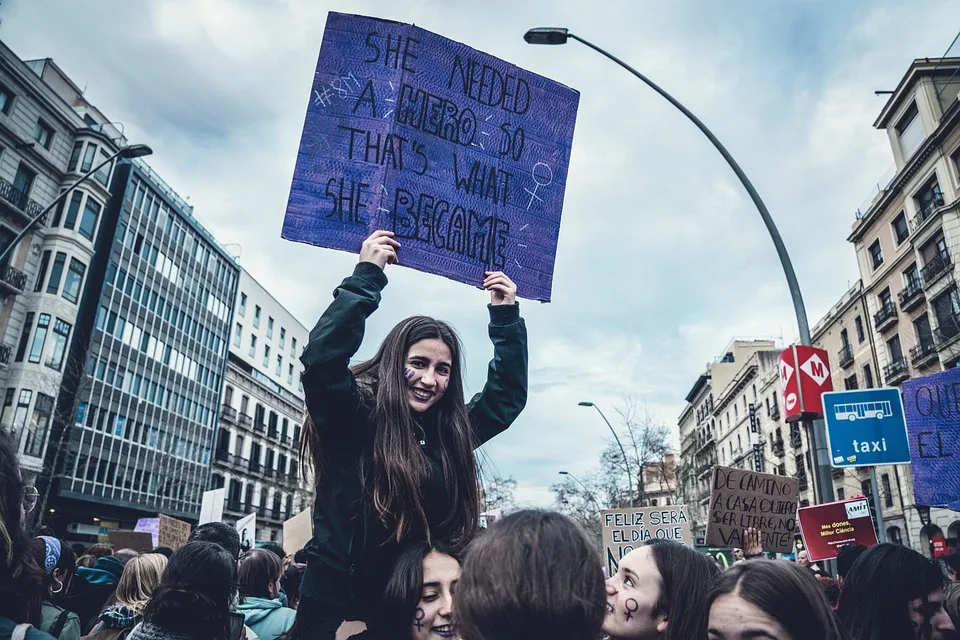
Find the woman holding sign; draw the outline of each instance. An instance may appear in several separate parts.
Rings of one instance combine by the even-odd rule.
[[[302,453],[314,467],[317,485],[314,512],[314,536],[306,548],[308,563],[302,586],[297,628],[302,639],[342,637],[358,633],[372,621],[391,567],[405,546],[415,542],[441,540],[460,551],[474,536],[479,522],[479,490],[473,450],[510,426],[525,406],[527,387],[526,327],[519,313],[515,284],[502,272],[487,273],[482,287],[491,293],[489,334],[495,349],[485,388],[468,404],[464,399],[460,340],[452,328],[443,322],[421,316],[405,319],[390,332],[372,359],[350,367],[349,362],[361,345],[366,320],[378,307],[385,284],[384,266],[397,262],[398,243],[391,232],[376,231],[363,243],[357,268],[334,292],[334,299],[312,331],[301,360],[305,368],[302,377],[308,412]]]

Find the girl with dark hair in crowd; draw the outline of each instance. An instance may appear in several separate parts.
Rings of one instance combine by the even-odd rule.
[[[143,621],[127,636],[128,640],[232,640],[230,610],[236,591],[236,562],[229,552],[215,544],[207,542],[189,542],[173,554],[144,612]]]
[[[718,567],[702,554],[689,547],[667,540],[652,540],[627,554],[619,561],[617,573],[606,581],[607,611],[602,630],[609,638],[621,640],[680,640],[705,637],[707,616],[706,599],[711,584],[719,572]]]
[[[956,630],[950,617],[943,609],[943,576],[936,563],[913,550],[903,546],[886,543],[867,548],[855,561],[844,581],[837,610],[854,640],[944,640],[954,637]]]
[[[79,567],[91,569],[95,566],[97,561],[103,557],[111,556],[115,553],[112,545],[99,543],[93,545],[84,555],[79,558],[77,562]]]
[[[296,610],[282,606],[279,598],[282,563],[280,559],[274,552],[260,548],[245,552],[240,558],[238,573],[240,600],[236,610],[244,615],[245,623],[261,640],[274,640],[289,631],[296,616]]]
[[[747,638],[763,638],[773,640],[849,640],[849,636],[839,622],[824,595],[813,572],[797,564],[780,560],[755,559],[736,564],[719,576],[708,598],[708,640],[741,640]]]
[[[30,626],[40,626],[42,603],[46,593],[46,580],[44,570],[39,567],[32,555],[31,540],[24,530],[25,517],[36,505],[38,493],[34,487],[26,485],[22,479],[15,447],[13,443],[6,434],[0,433],[0,640],[9,640],[15,632],[28,640],[51,640],[52,636]]]
[[[292,563],[285,570],[281,578],[281,586],[283,590],[287,595],[288,601],[288,606],[293,609],[297,609],[299,604],[300,596],[300,588],[305,570],[307,565],[298,563]]]
[[[298,613],[298,628],[302,638],[332,638],[341,625],[343,638],[361,632],[372,618],[393,564],[406,544],[426,540],[449,540],[455,549],[461,549],[475,536],[479,518],[479,491],[474,449],[509,427],[525,406],[527,387],[526,330],[516,302],[516,286],[503,272],[487,273],[482,285],[491,296],[489,334],[495,349],[484,390],[468,404],[464,398],[463,367],[460,339],[449,325],[428,317],[410,317],[392,329],[372,359],[350,367],[349,362],[362,344],[366,319],[377,309],[387,280],[383,268],[396,262],[400,245],[389,231],[375,231],[362,245],[359,264],[334,292],[334,299],[314,328],[301,359],[304,366],[302,378],[309,415],[304,431],[303,457],[313,465],[317,479],[313,538],[306,548],[307,561]]]
[[[97,622],[90,634],[85,640],[116,640],[126,638],[135,626],[141,622],[147,605],[160,581],[168,562],[167,556],[157,553],[146,553],[132,559],[125,565],[116,588],[115,597],[116,602],[101,612]]]
[[[41,607],[41,621],[38,628],[61,640],[79,640],[81,636],[81,622],[76,613],[55,604],[55,598],[67,591],[76,568],[76,556],[71,548],[60,540],[49,536],[41,536],[33,539],[34,559],[45,571],[47,578],[47,590]]]
[[[554,512],[523,510],[509,515],[498,521],[473,543],[468,552],[454,599],[459,636],[469,640],[502,640],[506,638],[521,638],[525,640],[594,640],[600,636],[606,608],[603,572],[597,551],[579,527],[567,517]]]

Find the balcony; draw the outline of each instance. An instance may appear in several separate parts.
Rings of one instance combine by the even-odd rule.
[[[254,423],[253,427],[255,432],[262,434],[266,432],[266,425],[263,421],[259,421]]]
[[[276,478],[276,470],[270,466],[266,466],[263,471],[263,476],[267,478]]]
[[[27,275],[21,271],[11,266],[4,267],[0,267],[0,293],[7,294],[15,294],[22,293],[26,285]]]
[[[291,436],[283,436],[281,439],[282,444],[288,447],[294,446],[293,445],[293,441]]]
[[[268,430],[268,435],[267,433],[268,438],[275,440],[276,440],[280,437],[276,428],[272,428]]]
[[[924,298],[923,288],[918,279],[909,281],[906,286],[902,289],[898,295],[899,302],[901,310],[905,312],[909,311],[917,306]]]
[[[927,288],[948,272],[952,264],[951,257],[945,252],[935,256],[928,262],[924,266],[921,270],[921,274],[924,288]]]
[[[9,364],[13,348],[9,345],[4,344],[0,343],[0,366],[5,366]]]
[[[933,340],[929,339],[919,341],[918,344],[911,348],[909,352],[910,356],[910,361],[914,368],[922,368],[937,360],[937,354],[936,345]]]
[[[1,178],[0,179],[0,207],[15,216],[20,218],[24,223],[32,219],[42,212],[44,207],[35,201],[29,198],[27,194],[15,188],[13,184]],[[45,218],[41,223],[41,225],[45,224]]]
[[[842,468],[833,468],[831,471],[832,478],[838,480],[843,478],[845,470]]]
[[[249,460],[239,455],[229,455],[228,463],[236,467],[241,468],[246,468],[249,464]]]
[[[225,510],[236,513],[246,514],[249,506],[239,500],[227,500],[224,505]]]
[[[785,454],[785,449],[784,440],[780,439],[773,442],[771,448],[774,455],[778,457],[783,457]]]
[[[842,368],[846,368],[853,364],[854,358],[851,345],[845,344],[838,354],[839,364]]]
[[[883,304],[879,310],[874,315],[874,319],[876,330],[881,332],[884,330],[896,325],[897,317],[898,317],[896,308],[891,301]]]
[[[924,204],[920,206],[917,214],[914,219],[914,228],[917,228],[932,217],[938,208],[944,205],[944,201],[942,193],[938,191],[933,191],[931,199]]]
[[[252,459],[249,463],[249,472],[255,474],[260,473],[262,468],[260,463]]]
[[[943,349],[951,343],[955,341],[960,335],[960,317],[949,316],[942,320],[938,319],[940,324],[934,332],[935,341],[938,349]]]
[[[795,431],[791,431],[790,438],[791,447],[794,449],[800,449],[802,446],[802,435],[799,429]]]
[[[696,455],[703,453],[708,447],[715,444],[715,437],[711,434],[709,434],[702,443],[697,450]]]
[[[884,379],[887,385],[895,385],[910,377],[905,360],[901,357],[892,360],[889,364],[884,367]]]
[[[809,489],[808,481],[806,475],[801,475],[803,476],[799,476],[799,491],[805,491]]]
[[[774,420],[780,420],[780,412],[779,407],[776,403],[768,408],[767,413],[769,419]]]
[[[246,414],[241,413],[238,418],[238,422],[240,426],[248,427],[252,427],[253,422],[252,417]]]
[[[230,455],[228,451],[224,449],[218,449],[215,453],[215,460],[222,462],[229,462]]]
[[[238,413],[236,409],[227,404],[223,404],[221,410],[221,417],[224,421],[229,422],[236,422]]]

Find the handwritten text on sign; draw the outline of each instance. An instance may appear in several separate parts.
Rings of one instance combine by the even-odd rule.
[[[401,245],[400,264],[478,286],[485,271],[503,270],[516,282],[521,297],[549,301],[569,158],[579,95],[576,91],[469,47],[411,25],[360,16],[329,13],[307,111],[282,233],[283,238],[356,253],[367,235],[378,228],[394,231]]]
[[[799,479],[717,466],[714,471],[708,523],[706,533],[706,545],[726,547],[743,547],[742,533],[745,528],[750,527],[760,529],[764,551],[787,553],[792,552],[798,502]]]
[[[905,381],[902,388],[910,451],[915,498],[917,504],[935,506],[946,506],[954,510],[960,510],[960,369],[953,368],[942,372]]]
[[[673,540],[692,546],[692,535],[685,505],[670,505],[661,507],[633,508],[601,511],[601,518],[604,552],[609,577],[616,573],[619,562],[626,554],[650,540],[659,539]]]

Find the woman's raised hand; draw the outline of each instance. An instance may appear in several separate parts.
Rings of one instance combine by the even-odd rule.
[[[383,270],[387,264],[392,264],[397,263],[397,251],[400,247],[399,243],[393,239],[394,233],[389,231],[379,230],[373,233],[363,242],[360,253],[360,261],[374,263]]]
[[[485,278],[483,284],[483,288],[491,293],[491,305],[511,305],[515,303],[517,290],[516,284],[503,272],[498,271],[496,272],[485,272]]]

